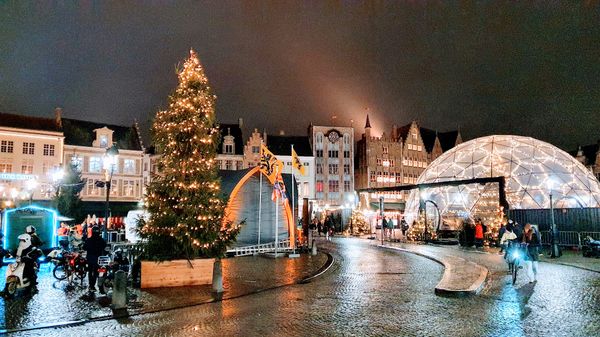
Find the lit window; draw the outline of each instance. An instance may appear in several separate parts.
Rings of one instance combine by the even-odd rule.
[[[133,180],[123,180],[123,190],[124,196],[128,196],[129,197],[134,196],[134,192],[135,184]]]
[[[0,163],[0,172],[4,173],[11,172],[12,172],[12,163],[11,163],[3,162],[5,163]]]
[[[104,148],[108,147],[108,136],[106,135],[101,135],[100,138],[100,147],[104,147]]]
[[[123,162],[123,173],[128,174],[134,174],[136,170],[135,160],[133,159],[125,159]]]
[[[92,173],[97,173],[101,172],[102,166],[102,161],[100,157],[90,157],[88,171]]]
[[[32,174],[33,172],[33,161],[29,160],[25,160],[22,164],[21,171],[22,174]]]

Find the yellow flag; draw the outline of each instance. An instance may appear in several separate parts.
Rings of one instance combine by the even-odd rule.
[[[283,162],[279,161],[271,151],[269,151],[267,147],[263,144],[261,144],[260,169],[268,178],[272,184],[274,183],[278,173],[281,173],[283,169]]]
[[[305,176],[305,168],[302,164],[299,157],[298,156],[294,149],[292,147],[292,159],[293,167],[299,171],[301,175]]]

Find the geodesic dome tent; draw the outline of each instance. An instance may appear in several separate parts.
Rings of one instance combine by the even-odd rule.
[[[600,183],[584,166],[567,153],[548,143],[529,137],[506,135],[495,135],[475,139],[461,144],[438,157],[420,176],[417,183],[427,183],[490,177],[504,176],[506,180],[505,190],[508,203],[512,209],[538,209],[550,207],[550,196],[552,192],[555,207],[600,207]],[[422,192],[422,198],[434,201],[437,205],[441,214],[454,213],[466,218],[478,217],[478,213],[489,213],[498,208],[498,184],[470,184],[432,188]],[[419,191],[413,190],[408,199],[406,211],[407,220],[415,218],[418,213],[419,203]]]

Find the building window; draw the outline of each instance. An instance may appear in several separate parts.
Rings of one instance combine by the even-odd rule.
[[[43,151],[43,155],[46,156],[54,156],[55,152],[55,146],[50,144],[44,144]]]
[[[317,180],[316,183],[316,192],[323,192],[323,181],[321,180]]]
[[[225,144],[225,153],[228,154],[232,154],[233,152],[233,145],[229,144]]]
[[[22,164],[21,171],[22,174],[32,174],[33,172],[33,161],[29,160],[25,160]]]
[[[99,195],[100,193],[100,189],[96,187],[95,182],[93,179],[89,179],[87,180],[86,193],[88,195]]]
[[[51,164],[47,162],[43,162],[42,167],[42,173],[43,175],[47,175],[49,172],[52,165]]]
[[[72,155],[71,158],[71,164],[75,166],[76,170],[77,170],[80,172],[81,172],[83,165],[83,158],[77,155]]]
[[[382,151],[383,154],[388,154],[388,148],[387,146],[383,146]]]
[[[339,181],[335,180],[331,180],[328,182],[329,192],[339,192]]]
[[[374,171],[371,171],[370,174],[370,178],[369,176],[370,182],[374,183],[375,181],[376,183],[376,175]]]
[[[258,146],[252,146],[252,153],[257,154],[260,152],[260,147]]]
[[[114,179],[111,182],[111,186],[110,195],[113,196],[117,196],[118,194],[119,187],[118,180]]]
[[[134,174],[136,169],[135,166],[135,160],[133,159],[125,159],[123,162],[123,173],[128,174]]]
[[[34,153],[35,143],[28,142],[24,142],[23,145],[23,154],[33,155]]]
[[[14,146],[14,142],[13,141],[9,141],[3,140],[0,143],[0,152],[5,153],[13,153]]]
[[[343,140],[344,144],[349,145],[350,143],[350,135],[348,134],[344,134],[343,136]]]
[[[338,165],[339,164],[329,164],[329,174],[339,174]]]
[[[319,163],[317,164],[316,165],[316,173],[319,174],[323,174],[323,165]]]
[[[316,143],[323,143],[323,134],[321,133],[317,133],[316,136]]]
[[[12,163],[3,162],[5,163],[0,163],[0,172],[5,173],[12,172]]]
[[[88,170],[90,173],[97,173],[101,172],[102,166],[102,161],[100,157],[90,157],[89,161],[89,165]]]
[[[232,161],[230,160],[226,160],[225,163],[225,169],[228,170],[232,170]]]
[[[331,158],[335,158],[339,157],[339,151],[337,150],[329,150],[328,152],[328,156]]]
[[[344,192],[349,192],[351,191],[350,182],[351,181],[344,181]]]
[[[382,166],[382,159],[378,158],[376,160],[376,165],[378,166]]]
[[[105,148],[108,147],[108,136],[106,135],[100,135],[99,140],[100,138],[100,147],[101,147]]]
[[[237,169],[239,170],[243,169],[243,162],[241,161],[237,161]]]
[[[124,196],[130,197],[134,196],[134,194],[135,182],[132,180],[123,180],[123,190]]]
[[[350,158],[350,152],[349,150],[345,150],[343,153],[344,158]]]
[[[323,150],[316,150],[316,156],[319,157],[323,157]]]
[[[349,175],[350,173],[350,164],[344,164],[344,174],[345,174]]]

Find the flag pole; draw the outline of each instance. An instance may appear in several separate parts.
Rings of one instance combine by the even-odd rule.
[[[261,223],[262,203],[262,178],[263,174],[261,169],[260,168],[262,156],[262,138],[261,140],[261,144],[259,152],[260,159],[259,160],[259,201],[258,222],[258,235],[257,244],[260,245],[261,241]]]
[[[279,193],[274,193],[276,194],[275,207],[276,205],[275,214],[275,257],[277,257],[278,249],[278,211],[279,203],[278,205],[280,191]],[[275,183],[278,184],[277,180]],[[277,173],[276,176],[277,178]]]
[[[295,169],[294,171],[295,165],[293,156],[294,150],[294,146],[295,145],[291,144],[292,162],[291,173],[292,173],[291,177],[292,189],[292,212],[293,228],[290,230],[295,230],[296,228],[297,217],[295,211],[295,198],[294,194],[295,186]],[[292,245],[291,241],[289,245]]]

